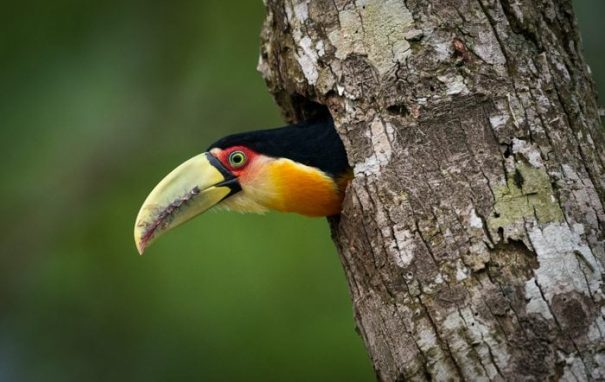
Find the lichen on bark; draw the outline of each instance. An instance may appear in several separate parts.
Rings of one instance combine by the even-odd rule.
[[[534,168],[522,162],[515,164],[514,171],[507,174],[506,185],[494,188],[494,200],[493,213],[487,221],[488,227],[492,235],[497,235],[498,229],[519,227],[524,232],[525,218],[534,218],[539,223],[545,223],[562,221],[564,217],[560,206],[552,188],[550,178],[543,168]],[[522,238],[526,233],[502,232],[503,236],[511,238]]]
[[[602,276],[605,260],[605,147],[592,80],[581,54],[579,37],[570,1],[531,0],[405,0],[266,0],[267,17],[262,31],[259,69],[288,121],[329,113],[342,137],[356,177],[348,188],[342,215],[330,222],[351,293],[357,325],[380,380],[593,380],[605,378],[605,330]]]

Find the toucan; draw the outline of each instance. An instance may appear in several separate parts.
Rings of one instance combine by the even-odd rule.
[[[135,242],[140,255],[156,239],[164,233],[212,208],[220,208],[240,212],[262,213],[269,210],[291,212],[313,217],[332,216],[340,212],[346,186],[353,177],[343,144],[331,120],[316,120],[270,129],[240,133],[227,136],[211,144],[206,151],[184,162],[167,175],[158,183],[145,200],[137,216],[134,229]]]

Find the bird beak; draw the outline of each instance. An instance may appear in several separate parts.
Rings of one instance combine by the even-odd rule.
[[[241,190],[236,177],[222,165],[218,159],[209,153],[205,152],[188,160],[169,173],[152,191],[144,202],[137,216],[134,229],[135,242],[140,255],[156,239],[164,233],[211,208],[229,196]]]

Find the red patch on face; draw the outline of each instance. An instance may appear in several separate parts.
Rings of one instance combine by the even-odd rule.
[[[258,155],[256,152],[244,146],[235,146],[227,148],[221,151],[217,154],[217,159],[219,159],[224,166],[236,176],[239,176],[249,165]]]

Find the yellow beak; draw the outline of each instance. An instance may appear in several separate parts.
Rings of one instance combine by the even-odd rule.
[[[241,190],[237,179],[222,165],[220,161],[209,153],[203,153],[188,160],[169,173],[152,191],[144,202],[137,216],[134,229],[134,238],[139,253],[143,254],[144,250],[156,239],[166,232],[189,220],[214,206],[227,197]]]

